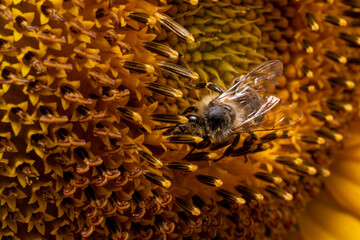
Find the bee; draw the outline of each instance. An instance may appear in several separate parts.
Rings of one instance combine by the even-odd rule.
[[[239,142],[240,137],[240,133],[248,133],[251,137],[256,139],[255,135],[252,130],[263,123],[265,117],[268,112],[276,107],[280,102],[279,98],[270,94],[275,88],[279,79],[283,73],[283,63],[278,60],[271,60],[260,65],[245,75],[235,78],[234,83],[230,88],[223,92],[220,88],[211,83],[202,85],[217,92],[206,96],[195,105],[188,107],[183,113],[189,121],[185,123],[180,123],[176,125],[169,131],[171,135],[188,135],[197,136],[203,138],[202,142],[194,144],[193,148],[187,156],[192,153],[194,149],[199,149],[208,147],[211,143],[214,145],[212,149],[216,149],[231,144],[220,159],[231,154]]]

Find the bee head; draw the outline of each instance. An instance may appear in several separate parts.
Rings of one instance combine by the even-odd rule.
[[[206,128],[209,134],[213,137],[215,142],[221,141],[221,138],[223,138],[228,136],[233,133],[231,129],[233,124],[234,119],[234,115],[233,110],[230,106],[226,105],[214,105],[216,106],[211,106],[205,111],[204,118]]]

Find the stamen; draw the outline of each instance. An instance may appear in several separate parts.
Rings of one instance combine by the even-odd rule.
[[[145,84],[148,89],[152,91],[166,96],[178,98],[183,96],[183,92],[178,89],[171,87],[170,86],[156,83],[147,83]]]
[[[177,124],[180,123],[184,123],[188,122],[188,118],[185,117],[185,116],[174,114],[152,114],[151,117],[152,120],[160,122],[169,123],[173,123]]]
[[[143,174],[147,180],[148,179],[151,182],[162,187],[169,188],[171,186],[171,182],[163,177],[151,172],[147,171],[146,170]]]
[[[200,209],[193,204],[194,203],[189,202],[177,197],[175,197],[175,200],[176,204],[186,211],[190,213],[195,216],[199,216],[201,213]]]
[[[172,135],[167,137],[166,136],[166,140],[173,143],[182,144],[186,144],[199,143],[203,141],[203,138],[197,136],[187,135]]]
[[[345,64],[347,63],[347,59],[346,57],[339,54],[335,52],[331,51],[326,51],[325,54],[325,56],[334,61],[340,63]]]
[[[138,149],[138,153],[142,159],[143,159],[147,162],[152,166],[156,168],[161,168],[163,165],[162,161],[155,157],[153,155],[146,152],[140,149]]]
[[[189,69],[182,66],[167,62],[163,61],[159,61],[158,64],[161,69],[165,71],[167,71],[174,74],[182,76],[186,78],[189,78],[193,80],[197,80],[199,79],[199,75],[197,73],[190,70]]]
[[[334,120],[334,117],[332,115],[322,112],[314,110],[314,111],[311,112],[311,116],[312,116],[322,121],[330,123],[328,122],[330,122]]]
[[[341,141],[343,140],[343,136],[341,134],[337,133],[330,129],[324,127],[319,129],[318,129],[315,131],[316,133],[325,137],[333,140],[337,142]]]
[[[171,48],[165,45],[155,42],[144,42],[143,44],[145,48],[152,52],[156,53],[162,56],[175,60],[177,60],[179,56],[179,53]]]
[[[202,175],[203,174],[199,175],[196,175],[197,180],[207,185],[214,187],[221,187],[223,185],[223,181],[220,179],[216,177],[207,175]]]
[[[301,90],[308,93],[312,93],[316,92],[316,88],[315,86],[310,84],[308,84],[300,86],[300,90]]]
[[[303,162],[304,161],[300,158],[285,156],[279,156],[275,158],[275,161],[281,164],[288,166],[298,166],[302,164]]]
[[[155,14],[156,17],[162,25],[168,29],[173,32],[180,37],[184,39],[185,39],[186,42],[190,43],[194,43],[195,41],[195,40],[192,34],[190,33],[182,26],[181,25],[170,18],[157,12]]]
[[[245,199],[247,198],[249,199],[262,201],[264,198],[264,196],[260,193],[254,190],[243,185],[238,185],[235,187],[238,192],[244,195]]]
[[[306,164],[301,164],[303,165],[295,166],[297,165],[289,166],[289,167],[300,173],[311,175],[315,175],[317,172],[316,168],[308,165]]]
[[[352,81],[345,79],[347,78],[341,77],[329,77],[328,80],[330,83],[336,85],[341,86],[349,90],[354,88],[355,87],[355,83]]]
[[[142,23],[153,26],[154,25],[156,24],[156,18],[146,13],[136,12],[129,12],[128,15],[128,17],[136,21],[142,22]]]
[[[321,28],[320,27],[317,21],[312,13],[307,12],[305,15],[306,20],[308,24],[308,25],[312,31],[317,31]]]
[[[265,188],[266,192],[267,191],[276,197],[287,201],[291,201],[293,198],[292,194],[291,194],[280,188],[270,185],[266,185]]]
[[[332,110],[336,111],[340,111],[351,112],[353,109],[352,105],[348,103],[346,103],[340,100],[334,99],[328,99],[327,102],[328,107]]]
[[[171,169],[173,170],[177,170],[185,172],[193,172],[197,170],[198,168],[198,166],[187,162],[170,162],[166,164],[166,167]]]
[[[275,184],[279,184],[283,181],[282,178],[274,174],[266,172],[257,172],[253,175],[257,178],[267,182]]]
[[[343,26],[341,27],[347,26],[347,22],[346,19],[338,17],[339,16],[332,16],[328,15],[326,16],[325,17],[325,21],[326,21],[337,26]]]
[[[215,159],[217,156],[217,154],[213,152],[199,152],[195,153],[188,155],[185,159],[189,161],[209,161]]]
[[[231,192],[224,189],[216,189],[215,191],[217,194],[225,199],[230,202],[238,205],[242,205],[246,203],[246,200],[243,198]]]
[[[141,122],[142,120],[142,119],[141,115],[137,112],[134,111],[130,109],[128,109],[124,107],[118,107],[117,109],[123,117],[124,117],[136,122]]]
[[[301,135],[300,138],[300,140],[306,143],[313,144],[317,144],[321,145],[325,144],[325,140],[324,138],[310,135]]]
[[[309,78],[313,78],[314,75],[312,70],[307,66],[306,65],[302,65],[301,69],[305,77]]]
[[[310,41],[304,38],[301,41],[302,45],[304,49],[308,54],[312,54],[314,51],[313,47]]]
[[[142,73],[153,73],[155,70],[153,66],[151,65],[139,62],[131,61],[123,61],[122,64],[123,67],[131,71]]]

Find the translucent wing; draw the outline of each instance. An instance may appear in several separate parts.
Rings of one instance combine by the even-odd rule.
[[[240,121],[237,121],[233,131],[236,132],[244,128],[250,128],[261,124],[266,114],[271,110],[280,102],[279,98],[270,95],[270,92],[275,89],[275,87],[279,79],[283,72],[283,65],[281,61],[277,60],[271,60],[260,65],[244,76],[235,80],[236,82],[233,86],[213,100],[211,104],[224,104],[233,106],[237,106],[235,110],[241,117]]]
[[[273,90],[283,72],[283,63],[278,60],[272,60],[264,63],[258,66],[244,76],[235,79],[235,84],[226,91],[213,100],[213,102],[222,102],[226,100],[236,100],[241,97],[245,94],[248,94],[248,89],[250,88],[258,92],[262,92],[266,93]]]

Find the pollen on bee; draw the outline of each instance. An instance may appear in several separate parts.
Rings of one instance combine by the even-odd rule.
[[[174,114],[152,114],[151,117],[152,120],[160,122],[169,123],[184,123],[188,122],[188,120],[185,116]]]
[[[157,12],[155,14],[156,17],[163,26],[173,32],[177,35],[182,38],[187,42],[190,43],[194,43],[195,41],[194,36],[189,32],[182,26],[181,25],[170,18],[164,15]]]
[[[165,57],[175,60],[177,60],[179,56],[179,53],[171,48],[165,45],[155,42],[144,42],[143,44],[145,48],[149,50],[150,51]]]
[[[287,201],[291,201],[293,198],[292,194],[289,193],[282,189],[281,188],[270,185],[266,185],[265,188],[265,190],[271,194],[276,197]]]
[[[156,83],[145,83],[146,87],[150,90],[152,91],[166,96],[178,98],[183,96],[183,92],[178,89],[171,87],[170,86]]]
[[[143,174],[147,180],[148,179],[151,182],[155,184],[163,187],[168,188],[171,186],[171,182],[163,177],[149,171],[145,171]]]
[[[145,73],[153,73],[155,70],[153,66],[149,64],[141,63],[142,62],[128,61],[126,60],[122,62],[122,66],[127,69],[134,72]]]
[[[201,175],[196,175],[197,180],[207,185],[214,187],[221,187],[223,185],[223,181],[220,179],[216,177],[207,175],[199,174]]]
[[[188,78],[193,80],[197,80],[199,79],[199,75],[195,72],[185,67],[175,64],[163,61],[159,61],[158,64],[161,69],[165,71]]]
[[[141,149],[138,149],[138,153],[142,159],[143,159],[147,162],[152,166],[156,168],[161,168],[163,165],[162,161],[155,157],[153,155],[146,152]]]
[[[253,200],[257,200],[262,201],[264,198],[264,196],[260,193],[246,186],[242,185],[238,185],[235,187],[238,192],[242,194],[245,199],[247,198]]]
[[[197,207],[192,203],[177,197],[175,197],[175,200],[176,204],[186,211],[190,213],[195,216],[199,216],[201,213],[200,209]]]
[[[198,168],[198,166],[191,163],[189,163],[184,161],[182,162],[172,162],[166,163],[166,167],[173,170],[177,170],[185,172],[193,172],[197,170]]]

